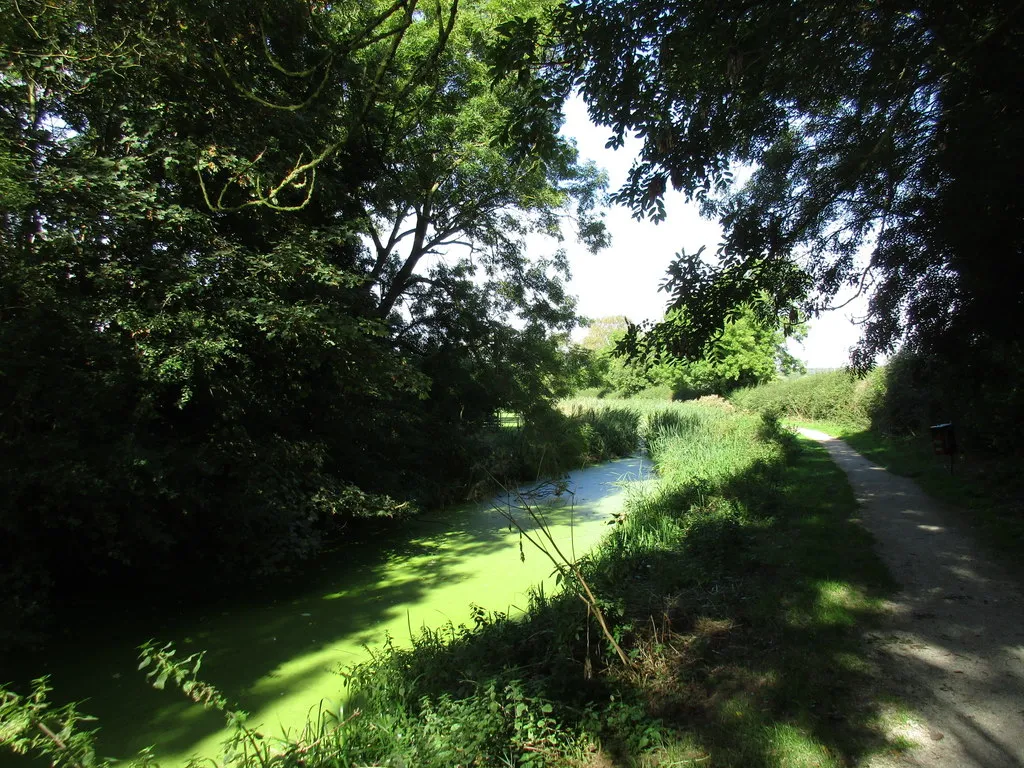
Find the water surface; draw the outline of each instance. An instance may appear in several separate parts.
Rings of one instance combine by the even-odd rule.
[[[152,744],[162,766],[181,765],[192,755],[214,756],[224,735],[222,715],[191,705],[178,690],[157,691],[148,687],[137,667],[136,647],[151,637],[173,641],[182,655],[201,650],[207,651],[200,677],[216,685],[270,734],[299,729],[313,706],[338,707],[343,687],[338,669],[366,658],[366,648],[379,644],[388,632],[399,645],[408,645],[410,630],[468,621],[471,604],[514,614],[527,606],[529,588],[550,580],[553,564],[525,542],[521,560],[520,538],[496,508],[509,505],[498,500],[419,517],[404,524],[400,537],[390,536],[380,543],[346,547],[323,558],[301,584],[284,598],[247,591],[224,611],[175,617],[158,626],[132,619],[130,605],[119,621],[97,622],[95,629],[36,669],[25,671],[25,678],[51,673],[58,701],[90,699],[82,710],[99,718],[101,753],[124,759]],[[546,498],[543,509],[561,550],[581,555],[600,539],[613,515],[621,510],[628,485],[650,469],[645,460],[631,457],[571,473],[566,491]],[[526,524],[528,519],[512,505],[514,514]]]

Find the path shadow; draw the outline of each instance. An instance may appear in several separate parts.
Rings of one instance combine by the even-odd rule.
[[[1024,593],[1018,580],[987,559],[963,525],[962,514],[927,497],[914,482],[881,469],[840,441],[828,440],[824,443],[838,464],[848,473],[861,505],[864,524],[876,534],[880,554],[902,587],[890,600],[890,617],[873,637],[877,657],[921,715],[922,758],[925,762],[952,761],[965,766],[1024,766]]]

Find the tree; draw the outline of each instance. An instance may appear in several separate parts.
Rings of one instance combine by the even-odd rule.
[[[617,340],[624,335],[628,329],[628,319],[624,316],[607,316],[600,318],[594,319],[589,322],[588,331],[581,344],[582,347],[595,352],[612,348]]]
[[[587,366],[586,386],[616,393],[623,396],[631,396],[656,383],[650,372],[649,362],[638,357],[628,360],[617,353],[621,343],[628,333],[630,322],[625,316],[608,316],[592,320],[587,334],[581,343],[581,351],[586,354]]]
[[[409,498],[426,475],[457,488],[469,474],[464,458],[473,433],[501,405],[527,409],[559,388],[561,335],[576,322],[574,303],[563,292],[564,257],[527,260],[520,237],[529,230],[553,231],[561,216],[576,216],[595,245],[603,236],[591,216],[601,180],[557,134],[557,119],[543,124],[544,145],[522,153],[496,130],[519,97],[515,79],[491,85],[478,61],[499,5],[441,0],[376,0],[355,5],[283,0],[1,2],[0,42],[5,53],[0,90],[0,445],[8,459],[0,472],[0,611],[13,620],[45,611],[49,597],[88,587],[90,581],[184,585],[184,573],[224,582],[288,570],[354,517],[391,513],[399,507],[381,492]],[[470,243],[471,256],[424,267],[427,257],[455,246],[451,238]],[[368,255],[364,235],[386,243]]]
[[[528,268],[523,236],[535,231],[561,240],[561,221],[573,218],[580,236],[593,251],[607,244],[606,231],[594,211],[605,185],[605,177],[591,164],[579,165],[575,148],[558,134],[560,121],[552,117],[543,123],[543,139],[528,153],[504,140],[501,132],[522,99],[523,87],[511,77],[493,82],[483,56],[493,26],[512,12],[508,5],[490,0],[464,1],[439,60],[434,80],[410,91],[390,94],[395,101],[378,104],[378,111],[386,111],[387,128],[376,135],[369,151],[383,159],[381,169],[360,187],[364,230],[372,243],[366,286],[373,291],[379,317],[391,320],[400,335],[408,332],[408,325],[425,323],[424,300],[461,272],[471,276],[479,267],[489,276],[519,282]],[[446,271],[444,281],[423,267],[429,256],[459,265]],[[417,23],[429,38],[436,13],[427,9]],[[523,1],[513,8],[537,11],[543,4]],[[564,263],[556,260],[548,263],[565,274]],[[414,303],[421,309],[409,314]]]
[[[645,143],[627,182],[614,196],[641,217],[662,218],[662,197],[670,184],[701,204],[706,215],[717,216],[726,233],[713,266],[698,254],[679,253],[666,282],[674,307],[687,310],[646,333],[647,342],[696,358],[737,306],[749,303],[762,321],[788,324],[797,307],[813,314],[823,311],[844,286],[870,294],[870,311],[853,361],[862,367],[903,338],[908,345],[963,354],[983,343],[1011,343],[1024,317],[1024,298],[1017,275],[1024,238],[1024,203],[1015,188],[1024,166],[1024,98],[1019,87],[1024,40],[1021,7],[1016,1],[825,2],[804,0],[783,4],[693,0],[669,5],[662,0],[569,0],[545,21],[524,18],[503,27],[504,40],[495,57],[499,70],[542,71],[549,85],[532,103],[541,113],[577,87],[587,102],[592,119],[612,129],[611,146],[619,145],[634,131]],[[749,181],[736,188],[731,171],[738,165],[753,168]]]
[[[383,129],[368,135],[364,155],[381,159],[377,171],[359,185],[359,227],[370,247],[362,265],[366,293],[396,350],[428,379],[427,397],[407,410],[398,428],[406,445],[422,445],[422,457],[409,463],[423,468],[422,474],[451,479],[455,468],[473,464],[474,434],[502,408],[528,414],[548,406],[568,375],[560,341],[578,323],[574,301],[564,293],[567,263],[560,250],[543,259],[527,253],[525,237],[532,233],[548,236],[553,244],[562,239],[562,225],[569,222],[592,250],[603,246],[608,238],[594,208],[603,199],[604,177],[592,164],[580,165],[575,148],[558,135],[560,120],[551,114],[538,127],[538,141],[524,149],[502,133],[523,96],[524,88],[516,77],[493,81],[483,56],[495,25],[517,11],[538,10],[544,4],[527,0],[511,5],[491,0],[463,0],[432,79],[418,88],[378,100],[373,114]],[[408,33],[423,44],[437,35],[437,13],[427,8]],[[446,460],[437,446],[446,445]]]
[[[695,361],[664,356],[652,367],[650,376],[656,381],[671,386],[677,398],[686,399],[712,394],[725,395],[736,389],[772,381],[779,376],[804,371],[802,364],[787,351],[783,332],[777,328],[768,328],[761,324],[749,308],[744,307],[734,319],[726,323],[716,340],[712,342],[702,358]]]
[[[696,360],[678,358],[650,346],[648,354],[631,356],[620,354],[631,325],[625,317],[607,317],[594,321],[591,327],[596,333],[584,341],[584,347],[589,353],[593,381],[587,384],[629,396],[651,386],[665,385],[671,388],[676,399],[688,399],[710,394],[724,395],[735,389],[774,380],[779,374],[787,374],[802,370],[802,365],[786,350],[784,334],[777,328],[764,328],[749,308],[743,307],[734,320],[726,322],[715,340],[707,346],[702,357]],[[600,337],[604,341],[597,348],[586,343],[595,344]]]
[[[430,84],[453,22],[454,4],[430,9],[439,23],[429,40],[415,39],[416,0],[338,7],[302,2],[111,2],[86,0],[58,3],[2,2],[5,61],[0,84],[0,188],[0,445],[7,460],[0,475],[0,599],[7,632],[31,614],[44,614],[51,596],[129,574],[125,582],[182,584],[185,573],[225,581],[289,569],[349,517],[393,510],[388,501],[360,491],[386,490],[392,478],[373,463],[392,441],[393,403],[416,403],[430,382],[397,352],[366,294],[358,229],[360,185],[374,176],[381,161],[364,151],[379,128],[376,105]]]

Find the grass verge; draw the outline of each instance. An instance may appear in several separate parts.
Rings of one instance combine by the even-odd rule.
[[[1017,460],[969,453],[958,455],[952,473],[948,457],[934,455],[929,437],[925,435],[899,437],[883,435],[862,426],[840,424],[832,422],[794,420],[788,423],[818,430],[842,439],[864,456],[893,473],[914,479],[926,493],[956,508],[963,523],[974,531],[982,543],[1000,559],[1004,565],[1020,576],[1024,576],[1024,566],[1020,561],[1020,552],[1024,550],[1024,482]]]
[[[886,713],[894,710],[859,636],[881,611],[881,599],[893,585],[872,552],[869,535],[853,521],[856,505],[845,479],[820,447],[799,442],[771,421],[699,405],[630,405],[662,478],[656,488],[632,498],[600,547],[579,563],[580,573],[596,597],[596,606],[580,600],[581,586],[569,572],[558,595],[535,594],[528,614],[520,620],[478,609],[473,624],[421,633],[410,649],[386,645],[368,662],[345,672],[350,696],[345,712],[321,714],[305,733],[280,742],[241,731],[224,763],[241,766],[534,766],[840,766],[853,764],[872,752],[903,748],[887,735]],[[44,716],[9,699],[7,711],[22,717],[0,722],[0,740]],[[597,626],[595,607],[607,621],[628,662],[622,663]],[[199,700],[188,668],[169,675]]]

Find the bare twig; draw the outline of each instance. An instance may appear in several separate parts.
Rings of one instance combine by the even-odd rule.
[[[588,617],[591,612],[595,617],[604,635],[625,667],[631,667],[631,663],[611,631],[596,598],[576,561],[566,557],[558,545],[543,514],[526,500],[528,495],[516,491],[511,493],[498,483],[505,491],[507,499],[514,495],[520,508],[527,513],[540,533],[540,537],[532,536],[511,512],[511,501],[504,510],[495,504],[495,508],[518,530],[519,534],[546,556],[555,566],[559,573],[571,575],[582,590],[577,596],[588,607]],[[531,491],[535,494],[541,489],[553,484],[547,481]],[[565,487],[560,484],[555,486],[557,493]]]

